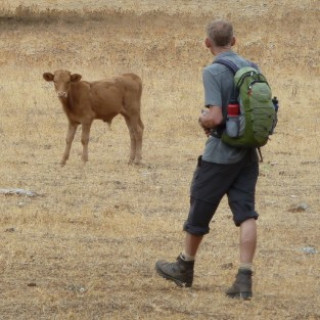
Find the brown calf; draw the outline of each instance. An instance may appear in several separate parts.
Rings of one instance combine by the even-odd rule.
[[[139,164],[141,160],[142,138],[144,126],[141,120],[140,111],[141,104],[142,84],[141,80],[136,74],[124,74],[109,80],[93,81],[95,82],[80,81],[82,76],[78,74],[72,74],[68,71],[64,70],[57,70],[53,74],[48,72],[43,74],[43,78],[47,81],[53,81],[56,92],[69,121],[69,125],[66,140],[66,147],[60,164],[64,166],[69,157],[71,147],[78,125],[82,124],[82,134],[81,141],[83,145],[82,161],[88,161],[88,146],[90,130],[91,125],[94,119],[100,119],[110,124],[112,120],[116,115],[120,114],[124,117],[129,130],[131,142],[131,149],[129,163]]]

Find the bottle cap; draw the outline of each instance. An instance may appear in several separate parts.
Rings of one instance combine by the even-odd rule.
[[[233,116],[238,116],[239,114],[239,104],[229,104],[228,107],[228,115]]]

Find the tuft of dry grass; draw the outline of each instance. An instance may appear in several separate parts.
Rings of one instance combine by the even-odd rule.
[[[173,320],[192,319],[320,319],[319,198],[320,185],[319,74],[319,10],[312,0],[304,1],[260,2],[249,0],[240,3],[229,0],[223,4],[210,1],[176,1],[169,5],[162,1],[121,1],[96,2],[89,8],[85,1],[30,1],[28,8],[16,0],[4,2],[0,7],[0,102],[1,188],[21,188],[38,192],[40,197],[0,196],[0,266],[1,282],[0,319],[168,319]],[[217,16],[227,17],[234,23],[238,38],[237,51],[259,63],[280,101],[279,123],[276,134],[263,150],[264,160],[260,167],[260,177],[257,190],[257,207],[259,214],[259,243],[255,262],[254,297],[250,303],[228,300],[223,292],[233,280],[238,261],[238,231],[233,225],[227,202],[223,201],[211,225],[211,232],[205,239],[198,256],[194,286],[191,290],[178,288],[155,275],[154,264],[158,258],[175,259],[182,247],[183,240],[182,225],[187,214],[189,185],[198,155],[202,152],[205,138],[196,121],[203,104],[201,69],[213,59],[203,46],[205,22]],[[123,119],[116,117],[110,130],[104,123],[97,121],[93,124],[89,149],[89,163],[83,167],[79,155],[81,150],[80,135],[76,136],[69,161],[64,168],[59,168],[68,124],[52,87],[42,79],[42,72],[63,68],[80,73],[86,81],[104,78],[124,72],[135,72],[143,78],[143,118],[145,129],[142,167],[128,166],[129,136]],[[308,255],[302,250],[312,246],[318,253]],[[301,203],[307,203],[307,210],[299,209]]]

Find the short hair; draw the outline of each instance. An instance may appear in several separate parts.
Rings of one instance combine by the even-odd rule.
[[[231,44],[233,37],[233,27],[231,23],[227,21],[219,19],[220,20],[215,20],[209,23],[207,27],[207,35],[209,39],[213,42],[213,44],[219,47],[223,47],[227,45]]]

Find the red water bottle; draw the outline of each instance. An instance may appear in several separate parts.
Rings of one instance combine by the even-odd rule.
[[[240,112],[240,107],[238,103],[236,102],[232,102],[228,104],[227,109],[226,131],[226,132],[229,137],[230,137],[234,138],[239,136],[240,130],[240,116],[239,118]]]
[[[234,117],[239,116],[240,112],[240,108],[238,103],[230,103],[227,108],[227,113],[229,117]]]

